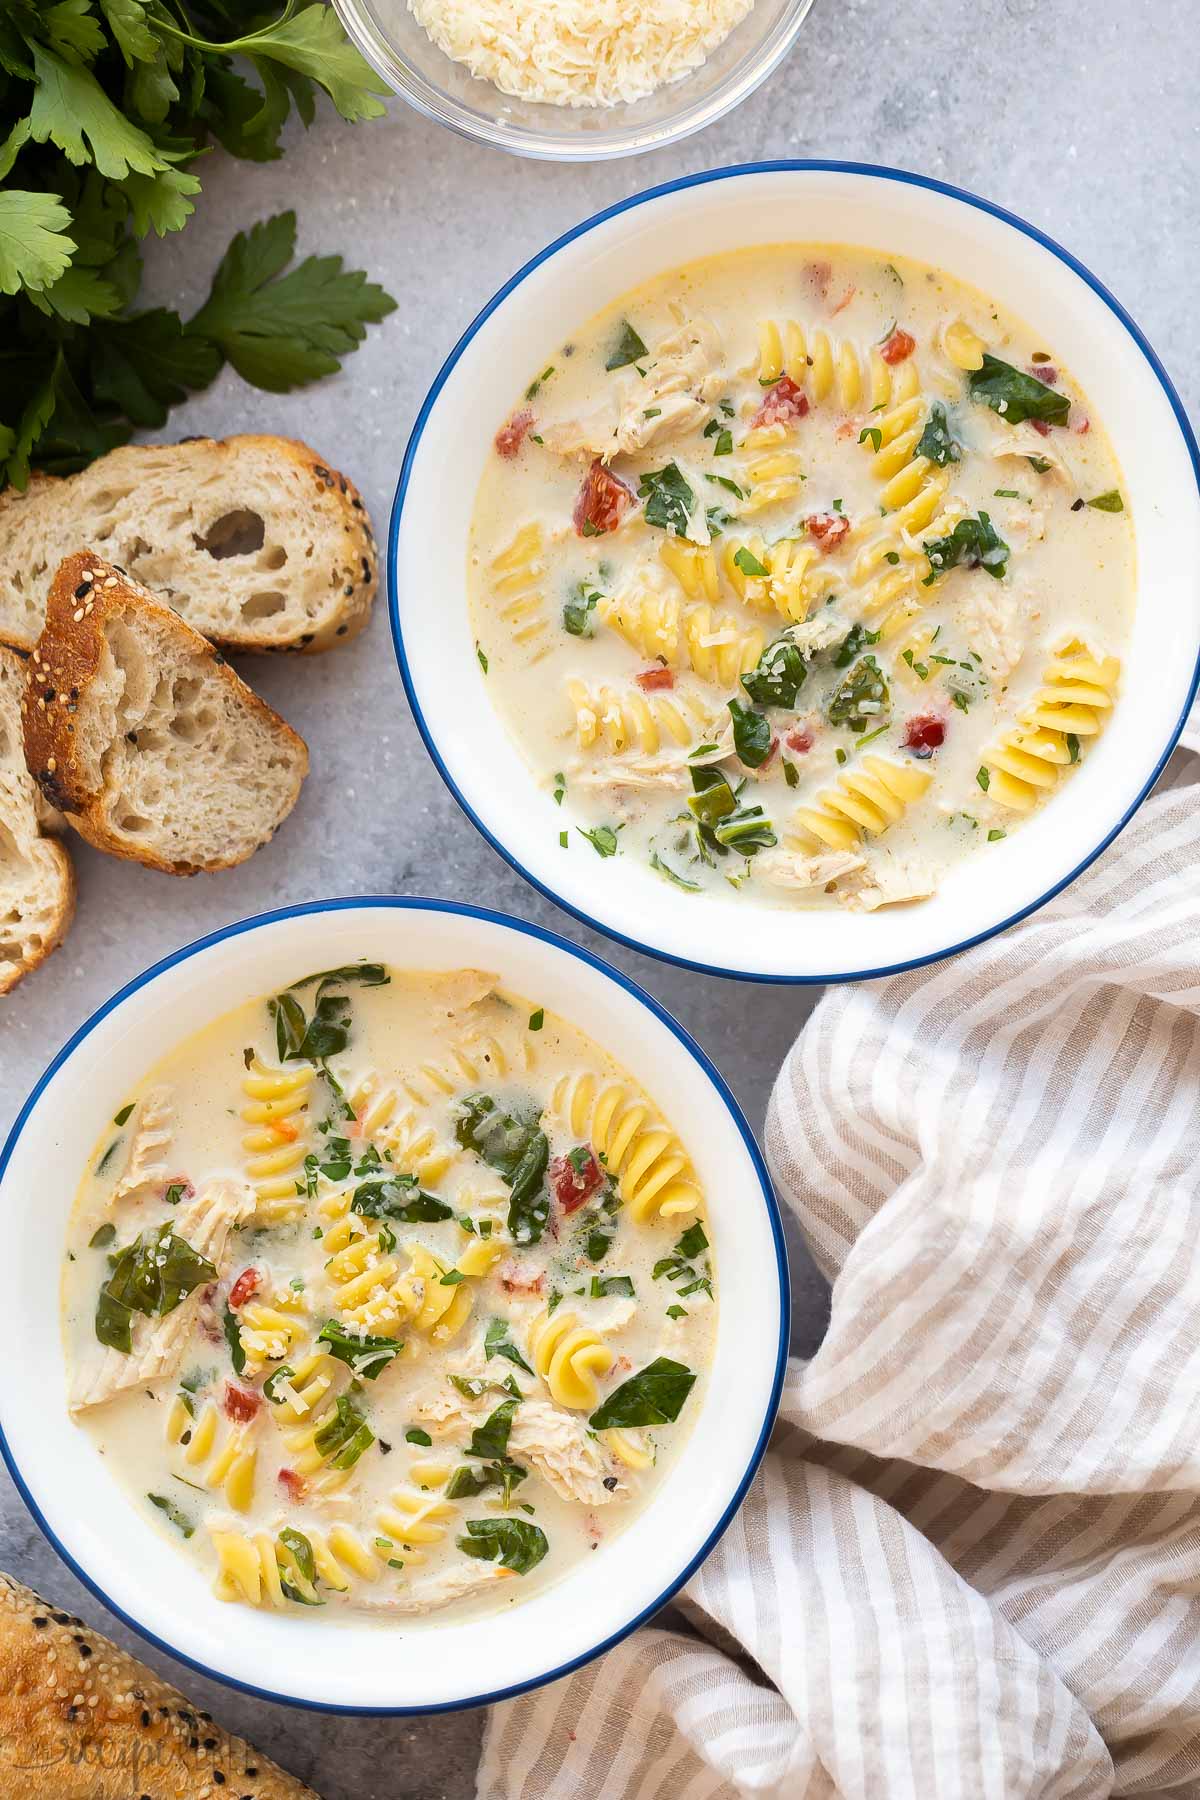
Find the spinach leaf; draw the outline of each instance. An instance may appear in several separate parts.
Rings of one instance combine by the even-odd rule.
[[[496,1356],[504,1357],[529,1374],[534,1373],[510,1338],[508,1322],[495,1316],[489,1322],[486,1330],[484,1343],[485,1357],[489,1360]]]
[[[491,1096],[479,1093],[465,1097],[456,1110],[455,1135],[460,1145],[473,1150],[503,1178],[511,1190],[507,1226],[516,1244],[528,1245],[539,1241],[549,1215],[549,1195],[544,1183],[549,1157],[549,1145],[536,1113],[523,1119],[503,1111]]]
[[[341,1395],[335,1403],[335,1415],[316,1431],[313,1441],[315,1447],[332,1468],[343,1471],[352,1467],[376,1439],[366,1422],[365,1416],[347,1395]]]
[[[563,609],[563,627],[571,635],[582,638],[591,638],[594,633],[593,612],[601,596],[598,590],[590,589],[582,579],[574,585]]]
[[[195,1527],[186,1514],[170,1499],[164,1496],[148,1493],[146,1498],[170,1520],[186,1540],[194,1534]]]
[[[349,1041],[351,1010],[348,995],[333,990],[355,982],[370,987],[389,984],[391,978],[382,964],[361,963],[315,973],[295,983],[285,992],[268,1001],[268,1010],[275,1023],[277,1052],[280,1060],[308,1060],[325,1065],[328,1058],[345,1050]],[[308,1020],[295,994],[315,984],[316,992],[312,1017]]]
[[[890,698],[888,683],[873,654],[866,654],[857,661],[830,695],[826,707],[826,715],[832,724],[848,726],[852,731],[860,732],[868,729],[868,721],[876,725],[889,710]]]
[[[502,1402],[488,1417],[483,1424],[475,1428],[465,1453],[480,1458],[501,1460],[505,1458],[514,1415],[520,1401],[511,1398]]]
[[[922,435],[916,447],[915,456],[925,458],[941,467],[961,460],[961,447],[951,434],[945,409],[941,402],[934,402]]]
[[[799,690],[806,678],[807,666],[804,657],[794,642],[786,637],[781,637],[767,646],[762,653],[756,668],[741,677],[742,686],[752,701],[761,706],[794,707]]]
[[[677,536],[684,537],[696,502],[696,496],[676,463],[672,461],[661,470],[645,472],[640,479],[638,493],[645,503],[643,516],[646,524],[673,531]]]
[[[700,1221],[696,1221],[681,1234],[676,1246],[677,1253],[693,1259],[710,1246]]]
[[[679,1291],[683,1296],[702,1291],[711,1297],[712,1291],[711,1271],[707,1259],[698,1271],[694,1261],[708,1248],[708,1240],[700,1224],[697,1220],[681,1234],[670,1256],[659,1259],[653,1266],[652,1278],[657,1280],[665,1276],[670,1282],[681,1284]]]
[[[196,1251],[166,1223],[156,1230],[147,1229],[122,1250],[109,1254],[110,1275],[99,1292],[95,1324],[98,1341],[129,1355],[131,1348],[132,1315],[163,1316],[171,1312],[200,1285],[217,1279],[216,1267]]]
[[[349,1366],[355,1375],[365,1380],[374,1380],[403,1349],[403,1343],[393,1338],[369,1335],[357,1336],[346,1330],[337,1320],[329,1319],[318,1335],[318,1341],[327,1344],[331,1355]]]
[[[508,1506],[514,1488],[527,1477],[528,1471],[520,1465],[505,1458],[501,1461],[488,1463],[478,1467],[462,1465],[454,1471],[444,1491],[447,1499],[472,1498],[492,1487],[500,1487],[502,1491],[502,1505]]]
[[[291,1365],[283,1364],[273,1371],[271,1375],[264,1381],[262,1391],[269,1403],[277,1405],[283,1403],[285,1398],[278,1390],[281,1385],[294,1377],[295,1371]]]
[[[589,1417],[589,1425],[593,1430],[640,1427],[675,1422],[697,1378],[687,1366],[668,1358],[660,1357],[622,1383]]]
[[[767,759],[772,749],[772,735],[769,723],[764,714],[743,706],[736,698],[727,702],[733,721],[733,733],[736,752],[742,763],[751,768],[759,768]]]
[[[713,828],[712,834],[717,843],[727,849],[735,849],[749,858],[759,849],[773,847],[778,841],[771,824],[760,806],[739,806],[735,812],[729,815]]]
[[[592,1275],[590,1283],[590,1297],[596,1299],[612,1295],[634,1298],[635,1291],[632,1279],[628,1275],[606,1276]]]
[[[116,1233],[115,1225],[110,1221],[100,1225],[89,1240],[89,1248],[104,1248],[115,1241]]]
[[[415,1176],[397,1174],[386,1179],[363,1182],[355,1188],[349,1209],[361,1215],[376,1219],[390,1219],[405,1223],[437,1222],[454,1216],[452,1207],[419,1188]]]
[[[390,976],[383,964],[366,962],[341,966],[337,968],[312,974],[290,985],[289,993],[299,992],[314,984],[322,987],[333,984],[347,984],[357,982],[364,986],[371,987],[390,984]]]
[[[1051,425],[1066,425],[1071,407],[1068,398],[1032,376],[985,352],[981,367],[968,375],[969,389],[974,400],[987,406],[1013,425],[1031,419]]]
[[[923,546],[930,563],[931,575],[925,578],[924,585],[930,585],[938,575],[959,566],[984,568],[989,575],[999,580],[1005,573],[1010,549],[996,532],[987,513],[981,511],[976,519],[968,517],[958,521],[949,535],[941,539],[925,540]]]
[[[712,858],[704,854],[707,848],[722,856],[730,848],[738,848],[749,857],[760,848],[773,846],[777,841],[770,824],[759,806],[741,806],[724,773],[710,765],[692,767],[693,795],[688,798],[688,806],[697,824],[698,835],[696,853],[704,861],[711,862]]]
[[[831,659],[835,668],[848,668],[865,646],[873,645],[879,641],[880,633],[871,631],[858,622],[850,630],[834,652]]]
[[[291,1527],[285,1527],[278,1533],[278,1542],[287,1555],[283,1558],[277,1557],[281,1587],[286,1597],[299,1604],[314,1606],[323,1604],[316,1594],[316,1572],[314,1554],[310,1540],[302,1533]]]
[[[466,1525],[468,1536],[459,1536],[456,1540],[458,1548],[465,1554],[483,1560],[495,1562],[519,1574],[526,1574],[544,1558],[549,1548],[548,1540],[540,1528],[527,1522],[508,1518],[484,1520],[467,1520]]]
[[[647,348],[640,336],[627,319],[623,321],[605,364],[606,371],[611,372],[628,366],[646,358],[648,354]]]
[[[592,830],[579,829],[581,835],[587,839],[602,858],[610,857],[616,854],[618,846],[617,833],[623,826],[613,828],[607,825],[603,825]]]
[[[688,799],[687,805],[694,818],[710,828],[716,825],[720,820],[736,811],[737,801],[726,775],[713,765],[693,766],[691,773],[694,792]]]
[[[236,1315],[226,1302],[223,1315],[223,1331],[230,1352],[231,1362],[235,1373],[240,1374],[244,1372],[246,1357],[240,1335],[240,1324]]]

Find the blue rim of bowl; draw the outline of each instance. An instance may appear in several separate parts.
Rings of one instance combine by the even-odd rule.
[[[47,1522],[21,1474],[0,1421],[0,1456],[29,1512],[56,1553],[97,1600],[147,1642],[198,1673],[241,1693],[304,1710],[350,1716],[394,1717],[456,1712],[503,1701],[565,1677],[615,1646],[667,1604],[707,1558],[735,1516],[764,1455],[779,1405],[790,1339],[791,1304],[787,1252],[779,1207],[762,1153],[735,1096],[702,1047],[657,1000],[632,979],[591,952],[538,925],[496,911],[464,903],[418,897],[360,896],[299,903],[236,921],[185,945],[133,978],[90,1015],[48,1064],[24,1103],[0,1152],[0,1187],[28,1117],[50,1080],[94,1029],[124,1001],[170,969],[227,940],[300,916],[363,909],[434,912],[485,921],[536,939],[596,969],[642,1004],[675,1036],[715,1087],[742,1139],[759,1183],[772,1235],[780,1300],[779,1338],[767,1409],[752,1455],[715,1527],[683,1569],[629,1622],[592,1647],[541,1675],[482,1694],[423,1706],[366,1706],[309,1700],[241,1681],[190,1656],[149,1630],[115,1602],[69,1552]]]
[[[494,850],[535,889],[562,910],[605,937],[671,965],[714,976],[773,985],[821,985],[886,977],[943,961],[992,938],[1036,912],[1076,880],[1120,834],[1153,788],[1175,749],[1200,685],[1200,648],[1182,710],[1149,777],[1120,818],[1076,867],[1028,904],[989,927],[945,948],[895,963],[839,973],[784,974],[747,970],[687,958],[623,933],[575,905],[529,871],[475,812],[450,774],[425,719],[410,670],[400,622],[396,573],[397,549],[405,498],[426,424],[450,374],[481,327],[527,277],[559,251],[598,226],[648,202],[691,188],[751,175],[810,171],[871,177],[929,190],[973,207],[1018,230],[1062,261],[1109,307],[1141,351],[1166,396],[1188,452],[1200,497],[1200,449],[1177,391],[1146,335],[1119,301],[1080,260],[1044,232],[1012,212],[969,191],[927,176],[888,166],[826,159],[780,159],[734,165],[690,175],[646,189],[597,213],[557,238],[523,265],[489,300],[453,347],[427,393],[409,437],[389,520],[387,570],[388,608],[395,654],[414,720],[433,763],[462,811]]]
[[[408,70],[413,66],[386,37],[379,23],[368,19],[360,0],[334,0],[334,8],[348,37],[391,92],[426,120],[472,142],[532,161],[552,161],[574,164],[593,163],[658,152],[679,143],[718,122],[752,96],[790,54],[816,0],[804,0],[800,11],[778,31],[778,41],[761,63],[730,84],[717,104],[699,118],[687,123],[642,128],[652,135],[645,143],[612,143],[596,149],[580,139],[577,146],[567,138],[551,149],[540,136],[534,144],[506,136],[502,122],[495,121],[491,132],[472,123],[468,117],[447,117],[413,85],[401,85],[382,65],[373,33],[397,64]],[[628,135],[639,135],[633,127]]]

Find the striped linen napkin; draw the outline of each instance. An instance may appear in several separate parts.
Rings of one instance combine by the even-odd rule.
[[[1196,894],[1200,852],[1197,757],[1179,754],[1161,790],[1102,859],[1051,906],[986,945],[937,967],[827,994],[788,1058],[772,1096],[766,1143],[777,1186],[834,1286],[829,1336],[810,1363],[792,1362],[774,1442],[741,1512],[669,1616],[557,1685],[493,1709],[478,1777],[481,1800],[730,1800],[739,1794],[805,1800],[1096,1800],[1103,1795],[1200,1795],[1200,968]]]

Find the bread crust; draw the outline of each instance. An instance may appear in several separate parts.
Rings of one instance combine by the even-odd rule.
[[[176,1800],[197,1795],[229,1796],[231,1800],[320,1800],[313,1790],[289,1775],[242,1738],[229,1734],[144,1664],[74,1616],[49,1605],[9,1575],[0,1573],[0,1800],[135,1800]]]
[[[26,764],[46,801],[67,816],[75,829],[95,848],[170,874],[185,875],[230,868],[246,860],[254,849],[201,863],[166,858],[147,842],[134,848],[111,830],[106,818],[107,793],[94,787],[77,748],[74,720],[99,672],[105,644],[104,623],[114,614],[134,608],[172,633],[184,654],[210,658],[219,680],[236,690],[241,701],[275,736],[288,740],[300,766],[292,806],[309,767],[306,742],[225,663],[223,653],[123,571],[90,551],[80,551],[61,562],[50,587],[44,629],[29,660],[21,706]]]
[[[54,908],[48,928],[43,930],[38,950],[11,964],[0,965],[0,996],[10,992],[24,977],[42,964],[64,939],[73,919],[77,892],[74,866],[66,847],[47,831],[47,821],[39,816],[40,794],[30,781],[28,791],[29,817],[26,822],[18,818],[0,819],[10,832],[18,848],[28,850],[31,860],[42,863],[42,878],[56,888]],[[13,652],[0,646],[0,675],[14,697],[21,692],[26,677],[21,659]],[[15,804],[22,805],[18,795]]]
[[[365,626],[378,588],[378,548],[367,507],[355,485],[302,440],[272,435],[248,433],[224,438],[189,437],[174,445],[144,444],[123,446],[98,459],[78,475],[61,478],[35,472],[23,493],[11,487],[0,493],[0,562],[4,557],[7,539],[20,527],[22,513],[75,491],[82,494],[86,484],[101,483],[110,476],[137,480],[141,464],[170,451],[178,452],[183,473],[188,462],[213,457],[219,463],[235,464],[238,458],[251,453],[294,468],[311,492],[311,509],[318,515],[322,531],[343,546],[346,580],[342,582],[337,602],[319,628],[284,639],[249,621],[232,634],[206,633],[218,646],[235,653],[318,654],[355,637]],[[6,620],[0,606],[0,640],[27,654],[33,649],[36,636],[23,636]]]

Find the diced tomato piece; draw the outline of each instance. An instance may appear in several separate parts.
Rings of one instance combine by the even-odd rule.
[[[903,746],[920,759],[924,760],[931,756],[933,750],[941,746],[945,738],[945,719],[937,714],[929,713],[916,715],[908,720]]]
[[[295,1471],[287,1467],[279,1469],[277,1479],[291,1500],[298,1501],[302,1500],[306,1491],[306,1483],[303,1477]]]
[[[785,372],[770,389],[760,407],[751,420],[751,428],[789,422],[804,417],[810,409],[809,397]]]
[[[673,689],[675,682],[673,670],[663,667],[655,667],[638,673],[636,677],[637,685],[645,692]]]
[[[1046,385],[1052,387],[1056,386],[1059,378],[1059,372],[1056,367],[1046,364],[1029,366],[1028,373],[1032,376]]]
[[[846,289],[837,303],[832,309],[832,315],[836,315],[849,305],[857,291],[856,284],[850,284]]]
[[[525,437],[534,423],[534,416],[531,410],[524,409],[515,413],[497,433],[494,440],[494,445],[497,452],[503,459],[512,459],[516,457],[523,443]]]
[[[812,748],[814,740],[813,731],[807,726],[800,726],[789,732],[785,739],[785,743],[788,748],[798,753],[805,753]]]
[[[231,1382],[227,1381],[225,1385],[223,1405],[225,1413],[232,1421],[245,1423],[254,1418],[262,1404],[260,1394],[242,1388]]]
[[[840,513],[824,513],[809,516],[805,521],[808,533],[818,544],[825,553],[829,553],[839,545],[850,530],[850,520]]]
[[[597,457],[591,465],[582,485],[573,512],[573,520],[577,533],[583,536],[597,535],[617,529],[636,498],[631,489]]]
[[[550,1163],[548,1173],[555,1196],[564,1213],[571,1214],[580,1207],[603,1185],[604,1173],[593,1153],[589,1147],[584,1151],[557,1157]]]
[[[900,328],[895,328],[880,348],[881,358],[890,366],[894,366],[906,360],[915,351],[915,340],[912,335]]]
[[[533,1270],[530,1265],[517,1262],[512,1258],[500,1265],[497,1272],[501,1283],[507,1293],[520,1293],[529,1294],[540,1293],[544,1285],[544,1271]]]
[[[1039,419],[1030,419],[1030,423],[1035,431],[1042,436],[1047,438],[1050,434],[1051,428],[1049,424]]]
[[[300,1137],[300,1127],[288,1119],[278,1119],[270,1122],[269,1128],[273,1135],[285,1142],[294,1142]]]
[[[258,1268],[251,1266],[242,1271],[230,1288],[229,1303],[231,1309],[236,1310],[246,1303],[261,1287],[263,1278],[262,1273]]]
[[[815,296],[823,302],[827,297],[829,284],[832,276],[832,264],[826,261],[811,261],[805,267],[805,276]]]
[[[1090,430],[1090,420],[1087,416],[1083,416],[1079,420],[1073,427],[1074,432],[1078,435],[1086,435]]]

